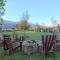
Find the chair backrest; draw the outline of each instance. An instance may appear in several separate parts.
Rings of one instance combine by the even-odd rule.
[[[42,35],[42,42],[43,46],[43,50],[46,54],[48,48],[47,43],[48,39],[48,35]]]
[[[11,46],[11,39],[9,35],[5,35],[3,36],[4,40],[3,44],[4,42],[4,50],[8,50]]]
[[[10,43],[11,39],[12,38],[8,35],[4,35],[3,37],[5,42],[8,43]]]
[[[43,50],[46,54],[49,50],[50,52],[50,50],[54,45],[56,41],[56,35],[52,35],[54,34],[50,35],[42,35],[42,42],[43,46]]]
[[[51,41],[50,39],[49,43],[48,48],[49,46],[48,52],[53,46],[54,50],[56,50],[55,45],[56,47],[56,35],[52,35],[54,36],[51,36]]]

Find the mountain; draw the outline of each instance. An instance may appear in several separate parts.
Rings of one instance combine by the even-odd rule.
[[[16,26],[16,22],[10,21],[8,21],[4,20],[3,28],[8,28],[6,29],[12,28]]]

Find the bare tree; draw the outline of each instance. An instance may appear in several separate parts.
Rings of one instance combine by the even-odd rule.
[[[41,29],[39,24],[37,23],[35,24],[33,24],[31,28],[32,31],[40,31]]]
[[[57,20],[53,17],[50,19],[52,20],[53,30],[54,34],[56,34],[57,36],[58,30],[58,20]]]
[[[60,34],[60,24],[58,24],[57,29],[58,27],[58,31]]]
[[[55,19],[55,17],[51,17],[52,24],[55,28],[58,24],[58,20]]]
[[[16,26],[18,29],[23,30],[27,30],[29,26],[28,21],[29,17],[28,12],[27,10],[25,14],[23,12],[23,15],[20,21],[20,22],[17,23]]]

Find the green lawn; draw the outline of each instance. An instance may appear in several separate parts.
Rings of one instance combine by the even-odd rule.
[[[15,52],[11,55],[7,55],[3,54],[6,52],[4,52],[2,47],[0,47],[0,60],[42,60],[41,55],[40,53],[36,52],[31,55],[32,56],[25,55],[18,49],[14,51]],[[57,52],[56,55],[56,60],[60,60],[60,52]],[[48,60],[52,60],[55,59],[51,56],[49,56],[45,59]]]
[[[14,33],[16,33],[16,34],[21,36],[21,35],[25,36],[29,36],[25,39],[28,40],[26,39],[35,40],[41,40],[41,35],[44,34],[48,34],[50,33],[42,32],[34,32],[22,31],[18,31]],[[6,34],[11,35],[15,32],[3,32],[3,34]],[[60,34],[59,32],[57,38],[60,39]]]
[[[42,60],[41,55],[40,53],[36,52],[31,55],[31,57],[29,57],[28,55],[24,55],[18,48],[12,55],[8,56],[10,55],[5,55],[5,53],[2,47],[0,47],[0,60]],[[16,32],[16,34],[21,35],[29,36],[29,37],[25,39],[31,39],[40,40],[41,39],[41,35],[44,34],[49,34],[47,33],[35,32],[30,32],[24,31],[26,32],[18,32],[20,31]],[[56,60],[60,60],[60,52],[56,52]],[[14,33],[12,32],[3,32],[3,34],[13,35],[12,34]],[[54,60],[53,57],[49,56],[45,59],[48,60]],[[60,34],[58,34],[58,38],[60,38]]]
[[[15,51],[12,55],[8,56],[10,55],[4,55],[5,52],[4,52],[2,47],[0,47],[0,60],[31,60],[29,59],[34,60],[40,60],[41,59],[39,53],[37,53],[37,52],[31,55],[31,57],[27,55],[24,55],[19,49],[15,50]]]
[[[26,32],[20,31],[22,32],[19,31],[17,32],[16,33],[16,34],[21,36],[21,35],[25,36],[29,36],[25,39],[31,39],[36,40],[40,40],[41,36],[42,33],[40,32],[30,32],[24,31]],[[13,35],[12,34],[14,33],[12,32],[3,32],[3,34]]]

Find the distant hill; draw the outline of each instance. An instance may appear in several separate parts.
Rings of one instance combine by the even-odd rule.
[[[17,22],[10,21],[6,21],[5,19],[3,26],[3,28],[7,28],[7,29],[15,27],[16,23]]]

